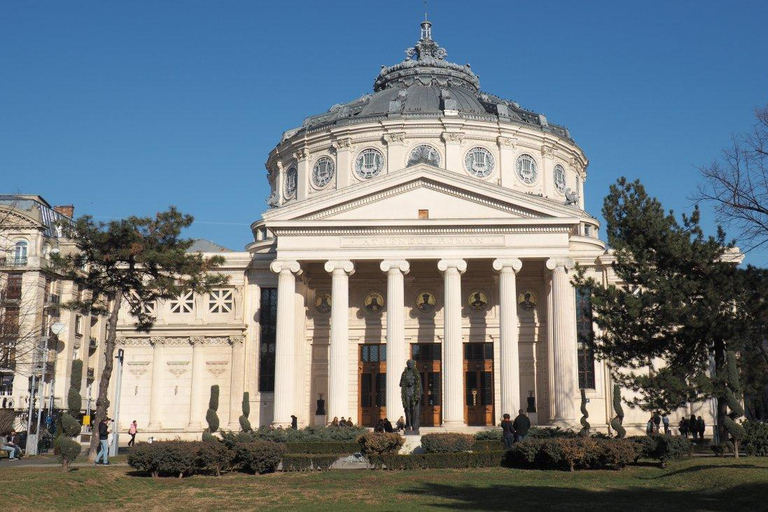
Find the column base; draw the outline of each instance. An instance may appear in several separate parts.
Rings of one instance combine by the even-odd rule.
[[[187,430],[198,431],[202,431],[203,427],[201,423],[197,422],[195,423],[189,423],[186,428]]]
[[[442,427],[447,429],[458,428],[466,428],[467,424],[463,421],[456,420],[453,420],[449,421],[443,421],[442,426]]]
[[[573,418],[574,419],[555,418],[550,422],[551,426],[558,427],[565,429],[581,428],[577,419]]]
[[[149,423],[145,429],[146,431],[153,432],[160,432],[162,429],[162,425],[159,423]]]

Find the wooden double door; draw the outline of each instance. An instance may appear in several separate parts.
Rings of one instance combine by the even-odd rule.
[[[378,420],[386,417],[386,344],[366,344],[360,346],[358,368],[360,396],[358,414],[360,426],[375,427]],[[389,418],[394,425],[398,418]]]
[[[441,344],[429,343],[411,344],[411,359],[416,360],[416,365],[421,377],[422,393],[420,404],[420,426],[439,426],[442,422],[441,412],[442,402],[442,391]]]
[[[468,426],[494,426],[494,386],[493,363],[493,343],[465,343],[464,348],[464,390],[465,394],[464,415]]]

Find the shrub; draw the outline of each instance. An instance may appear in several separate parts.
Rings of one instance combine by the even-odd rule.
[[[61,415],[61,422],[62,432],[64,436],[70,437],[74,437],[79,434],[81,430],[80,423],[75,418],[68,414],[65,413]]]
[[[129,450],[128,463],[131,467],[143,471],[148,471],[155,477],[162,475],[169,475],[181,477],[193,474],[197,468],[197,455],[199,446],[199,442],[171,441],[161,441],[152,443],[140,443]]]
[[[530,427],[527,438],[541,439],[558,438],[574,438],[579,435],[571,430],[566,430],[559,427]]]
[[[764,456],[768,456],[768,424],[766,423],[753,421],[747,421],[743,424],[745,431],[745,436],[743,440],[743,448],[749,455]]]
[[[405,455],[389,454],[373,455],[370,459],[372,465],[377,469],[400,470],[453,468],[460,469],[467,468],[496,467],[500,466],[504,455],[503,450],[493,452],[471,453],[430,453]]]
[[[612,467],[615,469],[622,469],[629,464],[633,463],[637,457],[638,451],[638,446],[634,443],[625,442],[620,439],[602,440],[598,441],[602,451],[600,455],[600,465],[604,467]]]
[[[274,472],[279,465],[285,451],[285,445],[280,444],[267,441],[253,441],[255,442],[237,444],[237,460],[243,467],[256,474],[261,474]]]
[[[675,437],[667,435],[655,435],[651,436],[637,436],[626,439],[640,446],[636,460],[640,458],[647,458],[659,460],[661,467],[665,467],[670,460],[680,459],[690,455],[693,448],[691,442],[682,437]]]
[[[361,449],[357,442],[322,441],[320,442],[286,442],[286,453],[291,454],[324,454],[349,455],[357,452]]]
[[[504,445],[500,438],[497,440],[479,440],[475,441],[472,447],[472,452],[490,452],[499,451],[504,449]]]
[[[81,444],[73,439],[62,435],[57,438],[54,442],[54,452],[57,456],[59,461],[66,470],[70,463],[74,461],[78,457],[81,452],[82,448]]]
[[[268,441],[281,443],[292,442],[355,442],[359,436],[369,431],[366,427],[359,427],[309,426],[298,430],[278,428],[274,429],[266,426],[262,426],[247,433],[249,441]],[[221,438],[228,437],[232,440],[232,435],[223,433]]]
[[[502,431],[503,430],[500,429],[482,430],[474,434],[475,441],[497,441],[502,442]]]
[[[223,471],[228,471],[233,468],[235,461],[235,452],[223,444],[219,443],[202,442],[196,443],[195,460],[195,466],[199,472],[212,473],[216,476],[220,476]]]
[[[289,454],[284,456],[282,460],[283,464],[282,471],[305,471],[318,470],[323,471],[327,470],[340,458],[340,454]]]
[[[576,438],[561,438],[547,439],[527,439],[514,445],[506,454],[504,461],[505,466],[529,469],[540,469],[551,470],[555,469],[572,471],[576,469],[602,469],[609,468],[620,469],[634,461],[639,447],[636,443],[617,439],[613,440],[605,440],[580,437]]]
[[[448,453],[467,452],[471,450],[475,441],[473,436],[468,434],[450,433],[433,433],[421,436],[421,447],[428,453]]]
[[[361,448],[361,453],[368,456],[373,455],[378,455],[390,453],[397,453],[404,442],[404,438],[396,433],[383,433],[367,432],[356,439]]]

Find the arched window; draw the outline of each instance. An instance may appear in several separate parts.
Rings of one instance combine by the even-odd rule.
[[[19,266],[26,265],[27,263],[28,242],[24,241],[20,241],[15,244],[14,253],[14,265]]]

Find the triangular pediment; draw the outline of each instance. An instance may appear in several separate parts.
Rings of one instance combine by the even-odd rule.
[[[573,218],[578,216],[579,212],[573,208],[555,204],[545,199],[500,187],[496,184],[483,181],[426,165],[419,165],[389,174],[375,179],[267,212],[264,217],[267,222],[284,221],[359,221],[363,220],[390,221],[418,220],[420,211],[431,220],[507,220]]]

